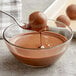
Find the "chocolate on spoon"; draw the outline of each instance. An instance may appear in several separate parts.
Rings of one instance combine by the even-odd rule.
[[[30,13],[29,19],[29,23],[31,27],[32,30],[39,31],[43,29],[47,24],[47,19],[45,15],[41,12],[37,11],[38,12],[35,12],[31,14]]]
[[[18,25],[20,27],[24,29],[32,30],[37,31],[45,31],[49,29],[47,25],[47,20],[46,16],[42,13],[38,11],[33,13],[29,16],[29,24],[25,24],[25,26],[23,23],[19,23],[14,16],[11,15],[5,12],[0,10],[0,12],[5,14],[12,18]],[[35,16],[36,16],[36,17],[35,18]]]
[[[24,26],[21,27],[24,29],[26,29],[35,31],[39,32],[43,31],[47,31],[49,29],[47,25],[47,18],[42,12],[36,11],[37,12],[33,12],[33,13],[29,15],[29,23],[24,25]]]

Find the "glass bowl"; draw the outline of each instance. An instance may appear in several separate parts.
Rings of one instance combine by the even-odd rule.
[[[30,34],[34,33],[34,36],[35,36],[35,34],[40,34],[37,32],[36,31],[28,30],[27,29],[23,29],[17,25],[15,22],[15,23],[9,26],[4,30],[4,32],[3,32],[3,38],[4,38],[6,44],[7,44],[7,46],[10,51],[20,62],[27,64],[27,65],[36,66],[36,67],[45,67],[45,66],[48,66],[54,64],[64,53],[66,51],[71,41],[73,36],[73,33],[70,27],[61,22],[58,21],[50,20],[50,18],[47,23],[47,24],[49,28],[49,31],[44,31],[44,32],[42,32],[43,35],[48,35],[49,34],[50,37],[53,36],[60,39],[65,41],[63,43],[53,46],[54,44],[57,43],[58,40],[52,40],[51,41],[47,39],[47,38],[43,41],[43,43],[48,40],[48,42],[50,42],[52,44],[52,47],[50,46],[50,47],[45,47],[45,48],[34,48],[34,47],[33,48],[29,48],[29,46],[32,46],[33,44],[35,47],[36,45],[34,45],[35,44],[35,42],[38,42],[38,40],[34,39],[31,36],[30,39],[28,37],[30,36]],[[18,39],[21,37],[23,37],[24,36],[24,39],[25,41],[21,41],[21,43],[19,43]],[[25,43],[25,45],[22,44],[24,42]],[[27,47],[24,47],[25,45],[27,45]],[[18,44],[16,44],[16,40]],[[18,44],[21,44],[21,46],[19,45]],[[38,38],[36,37],[36,38]],[[24,40],[22,39],[22,40]],[[28,44],[30,44],[28,45]],[[61,26],[60,26],[61,25]],[[58,26],[59,26],[59,27]],[[26,39],[27,38],[27,39]],[[38,39],[39,39],[39,38]],[[52,38],[53,39],[53,38]],[[29,39],[29,40],[28,40]]]

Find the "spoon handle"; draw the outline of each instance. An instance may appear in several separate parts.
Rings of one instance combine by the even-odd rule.
[[[15,17],[1,10],[0,9],[0,13],[2,13],[8,16],[20,27],[22,27],[19,25],[23,25],[17,21]],[[0,36],[0,40],[3,39],[2,32],[3,31],[1,26],[0,31],[1,35]]]
[[[17,18],[13,18],[15,17],[1,10],[0,11],[0,12],[5,14],[9,16],[11,18],[20,26],[17,20],[15,19]]]

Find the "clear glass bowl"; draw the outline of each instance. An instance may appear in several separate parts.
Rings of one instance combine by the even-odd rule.
[[[5,29],[3,33],[3,37],[5,41],[5,44],[6,42],[8,48],[13,55],[21,62],[29,65],[34,66],[40,67],[41,65],[41,67],[48,66],[55,63],[64,53],[67,49],[69,44],[70,44],[71,41],[73,36],[73,33],[70,27],[58,21],[51,20],[49,19],[47,23],[48,27],[49,25],[49,30],[48,32],[52,33],[50,32],[54,33],[55,37],[57,34],[57,37],[64,36],[62,39],[65,37],[67,38],[67,40],[61,44],[60,44],[56,46],[45,48],[25,48],[21,46],[16,45],[12,40],[11,42],[12,38],[14,41],[15,37],[16,37],[22,34],[32,33],[36,31],[27,30],[23,29],[20,27],[15,23],[9,26]],[[64,27],[58,27],[58,25],[60,26],[60,25]],[[32,44],[31,43],[30,40],[28,43]],[[47,32],[46,33],[47,35]],[[26,44],[26,41],[25,42]]]

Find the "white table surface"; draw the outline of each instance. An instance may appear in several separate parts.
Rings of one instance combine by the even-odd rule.
[[[29,67],[21,63],[10,53],[5,44],[3,40],[0,40],[0,76],[76,76],[76,39],[74,39],[68,49],[65,53],[60,59],[60,60],[57,61],[54,65],[44,68],[35,68]],[[40,10],[44,10],[45,8],[46,10],[47,5],[48,7],[50,3],[48,2],[51,0],[39,0],[44,2],[45,6],[43,6],[44,9],[42,9],[42,8],[42,6]],[[39,6],[38,4],[37,8]],[[26,1],[28,0],[24,0]],[[31,0],[29,0],[31,1],[33,1]],[[36,0],[33,0],[34,1]],[[34,5],[33,6],[34,8]]]

